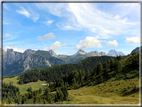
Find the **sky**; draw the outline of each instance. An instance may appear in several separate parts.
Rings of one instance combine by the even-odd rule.
[[[6,51],[8,48],[18,52],[23,52],[27,49],[38,50],[45,50],[47,51],[52,49],[56,54],[71,55],[76,53],[80,49],[81,49],[87,52],[93,51],[97,51],[99,52],[103,51],[107,53],[113,49],[117,51],[122,51],[125,55],[130,54],[133,49],[140,46],[140,3],[3,3],[3,49]]]

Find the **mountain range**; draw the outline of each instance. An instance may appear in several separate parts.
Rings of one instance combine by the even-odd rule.
[[[73,55],[58,55],[52,50],[47,51],[41,50],[37,50],[37,51],[29,49],[25,50],[26,51],[22,53],[18,52],[12,50],[14,49],[7,49],[6,53],[3,49],[3,74],[4,76],[8,76],[21,73],[31,69],[37,68],[41,68],[50,67],[56,65],[70,63],[76,63],[80,61],[85,58],[92,56],[115,56],[119,55],[124,56],[123,52],[112,50],[110,50],[107,55],[106,53],[102,51],[100,52],[96,51],[86,52],[80,49]]]

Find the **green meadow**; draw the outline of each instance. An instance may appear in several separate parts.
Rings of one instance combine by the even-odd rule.
[[[43,88],[47,86],[43,85],[40,85],[45,83],[46,84],[48,83],[45,81],[40,81],[40,80],[36,82],[32,82],[25,84],[19,85],[21,84],[16,83],[18,82],[17,78],[19,77],[17,76],[16,76],[12,78],[4,78],[3,81],[4,83],[8,83],[12,82],[13,85],[19,88],[20,92],[20,94],[22,94],[26,93],[28,88],[31,87],[32,87],[33,92],[35,90],[39,90],[39,88]]]

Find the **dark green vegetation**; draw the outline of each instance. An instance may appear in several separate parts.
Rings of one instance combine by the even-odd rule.
[[[57,79],[53,79],[57,81],[51,82],[51,81],[47,79],[47,82],[50,82],[49,87],[33,91],[30,87],[24,95],[18,95],[22,97],[20,97],[20,104],[39,103],[37,104],[58,103],[67,101],[71,101],[69,92],[67,91],[71,91],[74,89],[89,88],[89,86],[98,86],[98,88],[100,84],[104,83],[104,88],[106,84],[109,84],[109,87],[112,87],[107,91],[112,92],[116,91],[119,89],[115,90],[112,88],[116,86],[114,86],[108,81],[113,78],[113,81],[118,81],[118,84],[115,85],[120,85],[119,81],[124,80],[129,80],[135,78],[139,78],[139,53],[134,53],[131,55],[126,56],[123,60],[120,55],[119,57],[113,58],[104,56],[102,57],[90,57],[83,60],[78,63],[74,64],[56,65],[58,66],[50,67],[51,68],[48,72],[49,68],[44,69],[36,69],[29,71],[26,72],[19,75],[19,80],[23,80],[21,79],[23,78],[28,81],[32,80],[33,81],[37,79],[42,79],[38,76],[41,75],[41,70],[47,70],[47,71],[44,71],[47,78],[48,78],[49,78],[53,71],[49,73],[50,72],[53,68],[59,72],[59,74],[57,74],[61,76],[58,80]],[[121,88],[117,94],[118,94],[124,97],[125,96],[133,94],[139,91],[138,87],[135,86],[138,84],[132,83],[132,87],[125,87]],[[69,65],[76,65],[77,67],[81,66],[81,68],[77,69],[70,69],[73,67],[65,69],[66,66],[68,66]],[[10,99],[6,97],[3,101],[5,103],[12,103],[7,100]],[[71,71],[69,72],[61,73],[61,71],[65,71],[64,70],[67,71],[68,69]],[[15,99],[14,98],[13,103],[17,103]],[[27,75],[32,75],[28,78],[24,78],[29,76]],[[49,76],[47,77],[46,72],[47,72]],[[32,79],[31,78],[34,74],[34,78]],[[98,90],[103,90],[102,87]],[[7,93],[12,93],[12,90]],[[77,94],[76,98],[77,96],[79,99],[78,95],[80,95],[81,94]],[[93,63],[97,63],[95,65],[91,64]],[[93,58],[96,58],[94,62]],[[97,58],[98,58],[97,62],[95,62]],[[109,59],[107,61],[106,57],[107,58]],[[81,97],[84,98],[84,96]],[[108,102],[104,103],[107,104],[107,103]],[[60,67],[58,68],[55,67]],[[92,66],[92,71],[91,69]],[[7,94],[6,92],[5,95]]]
[[[19,89],[18,87],[12,85],[12,83],[7,84],[3,83],[2,86],[2,91],[3,89],[2,96],[3,101],[7,101],[9,103],[13,102],[18,103],[19,101],[20,94]]]
[[[53,66],[49,68],[39,69],[33,69],[28,71],[21,74],[20,75],[18,79],[19,79],[19,84],[27,83],[30,82],[34,82],[38,81],[38,79],[42,80],[42,81],[44,80],[48,82],[55,82],[53,81],[57,80],[61,81],[61,79],[67,72],[67,74],[71,72],[71,71],[80,70],[85,72],[90,71],[88,72],[92,73],[94,68],[100,60],[101,64],[102,63],[106,61],[111,59],[112,57],[107,56],[103,56],[99,57],[100,56],[96,56],[94,57],[89,57],[77,63],[71,64],[64,64]]]

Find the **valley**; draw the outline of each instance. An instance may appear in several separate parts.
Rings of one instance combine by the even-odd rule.
[[[9,97],[6,97],[6,93],[4,90],[3,97],[3,104],[9,104],[7,103],[14,104],[50,104],[139,104],[139,67],[139,53],[133,53],[124,57],[119,56],[115,57],[103,56],[99,56],[89,57],[84,59],[79,62],[74,64],[70,64],[56,65],[48,68],[38,69],[33,69],[18,75],[6,77],[3,78],[3,83],[12,86],[16,86],[19,90],[18,94],[11,93],[14,98],[10,97],[10,92],[9,92]],[[67,71],[68,66],[75,66],[67,72],[62,72],[63,70]],[[79,68],[82,64],[88,66]],[[45,77],[41,77],[43,76],[42,71],[49,75],[44,74]],[[19,96],[19,100],[15,99],[17,95]],[[51,78],[53,74],[56,78]],[[32,91],[27,91],[30,87]],[[50,85],[41,85],[44,83]],[[93,62],[95,65],[92,65]],[[56,71],[56,73],[52,73]],[[6,90],[6,88],[2,87]],[[77,68],[74,67],[77,66]],[[96,60],[96,64],[95,63]]]

